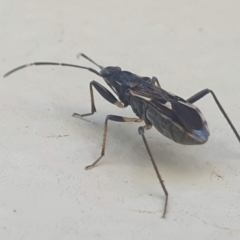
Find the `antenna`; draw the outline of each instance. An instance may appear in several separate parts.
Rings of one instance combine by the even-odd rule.
[[[80,68],[88,70],[91,72],[95,73],[96,75],[100,76],[99,72],[98,72],[94,69],[78,65],[69,64],[65,63],[48,62],[33,62],[35,63],[26,64],[18,67],[6,73],[3,77],[6,77],[15,72],[21,69],[32,66],[37,65],[35,66],[44,65],[55,65],[71,67]]]
[[[103,67],[95,62],[87,56],[85,54],[81,53],[80,52],[77,56],[77,57],[82,56],[83,57],[92,63],[97,66],[98,66],[102,71]]]

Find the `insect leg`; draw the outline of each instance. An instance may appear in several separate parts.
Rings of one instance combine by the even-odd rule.
[[[122,103],[118,101],[112,93],[103,86],[96,81],[94,81],[94,80],[90,82],[90,88],[91,106],[91,112],[89,113],[83,114],[73,113],[73,115],[71,116],[78,117],[83,117],[92,115],[96,112],[95,101],[94,103],[93,87],[99,92],[101,96],[109,102],[121,108],[123,108],[125,107]]]
[[[108,115],[105,120],[104,130],[103,139],[102,149],[100,157],[92,164],[88,166],[85,167],[86,170],[93,168],[101,159],[105,154],[106,140],[107,136],[107,132],[108,122],[109,120],[117,122],[142,122],[142,119],[136,118],[131,118],[119,116],[113,115]]]
[[[153,166],[158,178],[164,192],[165,196],[165,202],[164,209],[162,217],[165,218],[167,208],[168,198],[168,193],[166,187],[165,187],[163,179],[162,179],[157,167],[157,166],[154,160],[151,152],[146,139],[144,134],[144,130],[147,130],[151,128],[153,126],[149,125],[144,125],[146,126],[140,127],[139,126],[138,131],[140,135],[141,135],[143,140],[148,153],[152,162]]]
[[[205,89],[197,93],[191,97],[186,100],[187,102],[192,103],[193,103],[199,100],[205,96],[206,94],[211,93],[217,105],[227,121],[231,128],[235,134],[239,142],[240,142],[240,137],[237,131],[232,123],[230,119],[221,105],[213,91],[209,89]]]
[[[157,78],[153,76],[152,79],[152,84],[154,84],[155,86],[155,84],[160,88],[161,88],[160,84]]]

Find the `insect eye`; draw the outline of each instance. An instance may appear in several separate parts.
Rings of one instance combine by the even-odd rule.
[[[104,68],[100,71],[100,75],[103,77],[107,77],[110,73],[110,71],[106,68]]]

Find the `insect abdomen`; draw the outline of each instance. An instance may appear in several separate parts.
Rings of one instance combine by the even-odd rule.
[[[149,106],[147,110],[146,111],[146,115],[148,119],[156,129],[166,137],[180,144],[187,145],[196,145],[205,143],[208,139],[209,133],[204,124],[202,130],[195,130],[191,133],[188,132],[184,127],[179,124],[175,122],[170,118],[161,113],[157,110],[154,108]]]

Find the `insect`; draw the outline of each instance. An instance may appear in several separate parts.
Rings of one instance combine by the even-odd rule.
[[[80,117],[86,117],[94,114],[96,110],[93,92],[93,86],[104,99],[120,108],[131,107],[137,118],[132,118],[114,115],[107,115],[104,126],[103,143],[100,157],[90,165],[85,167],[90,170],[100,161],[105,154],[106,141],[108,121],[123,122],[134,122],[139,123],[144,121],[145,125],[138,128],[138,132],[141,136],[161,186],[165,195],[165,200],[162,218],[166,215],[168,200],[168,192],[156,164],[151,152],[147,141],[145,137],[145,130],[149,130],[153,125],[161,134],[177,143],[187,145],[196,145],[206,143],[210,134],[206,120],[201,112],[193,103],[194,103],[210,93],[215,101],[215,102],[235,134],[240,143],[240,136],[212,90],[205,89],[195,94],[186,100],[161,88],[159,81],[156,77],[142,77],[127,71],[122,71],[120,67],[103,67],[95,62],[84,54],[80,55],[99,68],[100,72],[96,71],[95,69],[77,65],[63,63],[45,62],[37,62],[23,65],[10,71],[3,76],[5,77],[21,69],[35,65],[57,65],[80,68],[90,71],[103,78],[112,91],[117,95],[118,99],[106,88],[94,80],[90,82],[91,112],[83,114],[74,113],[73,116]]]

